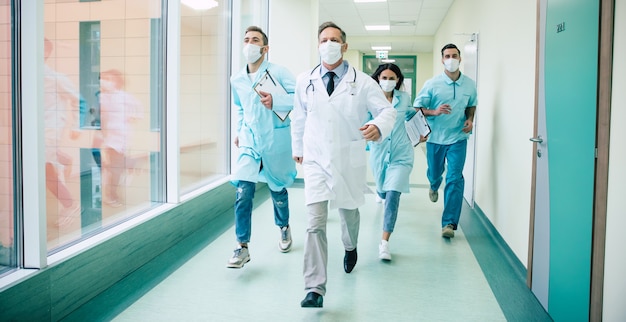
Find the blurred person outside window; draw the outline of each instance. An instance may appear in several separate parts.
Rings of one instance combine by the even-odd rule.
[[[45,128],[46,162],[45,166],[46,174],[46,187],[58,200],[61,206],[57,214],[57,225],[62,226],[68,225],[80,216],[81,208],[80,202],[74,198],[67,185],[72,175],[74,161],[71,155],[64,151],[68,144],[69,140],[76,140],[80,134],[78,130],[79,92],[67,76],[56,71],[48,65],[48,60],[52,53],[54,45],[50,39],[44,38],[44,57],[45,61],[44,80]]]
[[[94,147],[101,148],[102,179],[103,203],[113,208],[123,206],[125,201],[120,194],[120,187],[126,184],[124,175],[128,170],[137,168],[137,160],[129,155],[129,145],[133,138],[134,129],[133,125],[143,117],[143,109],[141,103],[129,93],[124,90],[126,84],[124,75],[118,70],[112,69],[100,73],[100,101],[101,125],[100,136],[95,139]]]

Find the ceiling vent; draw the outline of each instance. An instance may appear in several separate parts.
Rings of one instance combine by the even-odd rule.
[[[414,20],[410,20],[408,21],[391,21],[390,24],[392,26],[415,26],[415,22]]]

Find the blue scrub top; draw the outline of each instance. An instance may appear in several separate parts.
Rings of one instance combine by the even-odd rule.
[[[435,109],[443,104],[449,104],[451,108],[451,114],[442,114],[438,116],[427,116],[427,120],[432,131],[428,138],[428,142],[444,145],[449,145],[468,138],[469,134],[462,131],[466,119],[465,112],[466,108],[471,107],[476,107],[477,103],[477,93],[475,81],[461,73],[460,78],[456,81],[452,81],[444,72],[427,81],[416,97],[413,106],[418,108]]]

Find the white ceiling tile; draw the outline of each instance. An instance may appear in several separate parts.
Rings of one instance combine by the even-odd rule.
[[[360,11],[363,10],[385,10],[385,12],[388,8],[388,2],[380,2],[376,3],[355,3],[354,5],[356,9]]]
[[[420,10],[422,6],[422,1],[394,1],[389,3],[389,10],[390,14],[395,15],[417,14]]]
[[[445,8],[446,10],[452,5],[453,1],[454,0],[423,0],[423,4],[422,8]]]

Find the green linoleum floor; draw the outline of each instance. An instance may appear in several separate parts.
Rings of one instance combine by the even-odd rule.
[[[303,190],[297,187],[290,189],[291,222],[294,245],[290,253],[283,254],[278,251],[279,230],[273,224],[271,201],[263,201],[253,212],[252,241],[250,245],[251,261],[241,269],[227,269],[226,263],[235,246],[234,227],[230,227],[216,239],[206,245],[174,271],[114,317],[113,321],[505,321],[505,317],[460,228],[456,233],[456,237],[450,240],[441,238],[440,219],[442,200],[434,204],[428,200],[426,186],[418,183],[411,193],[402,195],[396,227],[390,242],[393,259],[390,263],[380,261],[377,257],[382,224],[382,206],[374,201],[374,195],[368,195],[366,204],[361,209],[361,227],[359,239],[359,260],[352,274],[346,274],[342,268],[343,250],[340,235],[338,214],[335,210],[329,213],[328,233],[329,253],[327,292],[322,309],[304,309],[298,305],[304,295],[302,271],[303,255],[303,241],[306,225]]]

